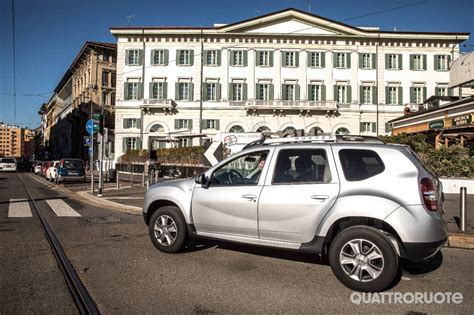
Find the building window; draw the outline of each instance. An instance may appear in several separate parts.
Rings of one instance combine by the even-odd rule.
[[[423,102],[424,98],[423,91],[423,87],[413,87],[413,103],[419,104]]]
[[[435,55],[435,70],[438,70],[445,71],[449,69],[449,65],[450,57],[449,55]]]
[[[368,132],[375,133],[376,131],[376,123],[374,122],[361,122],[360,125],[360,132]]]
[[[388,104],[400,104],[398,98],[398,92],[399,87],[388,87]]]
[[[282,99],[285,100],[290,101],[294,101],[298,99],[297,94],[297,85],[293,84],[283,84],[282,89]]]
[[[363,53],[360,58],[361,64],[361,69],[374,69],[374,67],[372,63],[372,54],[368,53]]]
[[[231,86],[231,91],[230,89],[231,95],[230,100],[235,101],[242,101],[245,99],[244,94],[244,84],[240,83],[232,83]]]
[[[152,50],[152,64],[155,65],[163,65],[167,64],[167,51],[163,50]]]
[[[140,65],[141,63],[141,50],[136,49],[126,50],[126,64],[131,65]]]
[[[412,55],[412,70],[423,70],[423,56],[421,55]]]
[[[446,87],[436,87],[435,94],[437,96],[448,96],[448,88]]]
[[[269,51],[258,51],[257,54],[257,65],[260,66],[271,66],[270,56],[271,52]]]
[[[283,54],[283,66],[286,67],[297,67],[298,65],[298,57],[297,52],[293,51],[285,51],[287,52],[282,52]]]
[[[242,50],[233,50],[235,51],[231,51],[231,57],[232,65],[237,66],[244,66],[244,51]]]
[[[102,74],[102,82],[101,82],[103,87],[108,87],[109,85],[109,72],[105,71],[103,71]]]
[[[177,144],[178,147],[191,147],[192,145],[192,139],[188,138],[182,138],[181,140],[180,138]]]
[[[128,82],[126,83],[125,96],[125,100],[138,100],[139,98],[140,87],[140,83],[138,82]]]
[[[387,58],[388,58],[387,67],[387,69],[392,70],[399,70],[399,63],[398,61],[399,55],[395,54],[389,54]]]
[[[166,83],[164,82],[153,82],[151,85],[151,93],[150,98],[152,99],[156,99],[161,100],[166,99]]]
[[[206,119],[205,122],[205,129],[219,129],[219,121],[215,119]]]
[[[270,84],[257,84],[257,100],[270,100]]]
[[[128,119],[124,119],[124,126],[123,124],[124,129],[128,129],[132,128],[136,129],[139,128],[139,123],[140,119],[134,118],[126,118]]]
[[[109,105],[108,100],[108,93],[104,91],[103,93],[102,91],[102,105]]]
[[[336,53],[334,54],[335,60],[335,67],[338,68],[349,68],[348,59],[349,61],[350,55],[351,54],[345,53]]]
[[[175,129],[192,129],[192,120],[190,119],[176,119],[175,122]]]
[[[323,86],[322,85],[318,85],[312,84],[313,85],[309,85],[309,93],[308,100],[311,101],[321,101],[323,100],[322,95]]]
[[[110,100],[110,104],[111,106],[115,106],[115,102],[116,96],[115,92],[112,92],[111,95]]]
[[[206,65],[215,66],[219,65],[219,60],[218,55],[219,51],[215,50],[208,50],[206,54]]]
[[[217,83],[207,83],[206,86],[207,86],[206,95],[206,100],[211,101],[216,101],[217,99]]]
[[[124,151],[137,150],[138,148],[138,138],[128,137],[129,138],[124,138],[126,139],[125,143],[126,145],[126,150]]]
[[[165,132],[165,131],[164,127],[160,124],[154,124],[150,129],[151,134],[156,132],[161,133]]]
[[[177,50],[177,59],[178,65],[192,65],[192,57],[193,59],[192,52],[194,51],[190,50]]]
[[[189,100],[189,83],[178,83],[178,100]]]
[[[111,72],[111,87],[116,87],[116,74],[115,72]]]
[[[361,98],[362,104],[373,104],[372,95],[373,91],[373,87],[369,86],[362,86],[361,89]]]
[[[308,66],[311,67],[316,67],[320,68],[324,67],[324,57],[323,52],[308,52]]]
[[[243,127],[239,125],[236,125],[232,126],[229,130],[230,133],[244,133],[245,131]]]
[[[336,85],[335,88],[335,97],[337,102],[340,103],[348,103],[347,92],[348,94],[348,86],[340,85]]]
[[[271,129],[269,127],[265,126],[259,126],[261,127],[257,128],[256,132],[262,133],[263,132],[271,132]]]

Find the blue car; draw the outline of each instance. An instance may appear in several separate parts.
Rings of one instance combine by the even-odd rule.
[[[84,182],[86,178],[85,173],[85,168],[83,160],[79,159],[67,158],[69,159],[61,159],[59,163],[58,172],[54,182],[59,183],[67,181],[77,181]]]

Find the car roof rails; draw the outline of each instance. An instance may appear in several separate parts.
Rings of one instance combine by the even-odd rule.
[[[372,136],[348,135],[318,135],[316,136],[309,136],[287,137],[275,137],[263,138],[252,142],[246,145],[243,150],[253,147],[257,146],[261,146],[273,144],[298,143],[341,143],[356,142],[371,143],[386,144],[382,140],[376,137]]]

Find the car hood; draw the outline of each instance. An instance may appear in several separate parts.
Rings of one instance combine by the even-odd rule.
[[[181,189],[179,190],[187,191],[194,188],[195,183],[195,179],[193,178],[189,178],[185,179],[179,179],[160,182],[153,185],[148,189],[152,190],[157,189],[165,187],[173,187]]]

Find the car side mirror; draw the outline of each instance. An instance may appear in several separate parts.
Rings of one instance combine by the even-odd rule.
[[[208,177],[203,173],[204,174],[200,174],[196,179],[196,183],[202,184],[201,185],[201,187],[204,188],[208,188],[211,182],[209,177]]]

